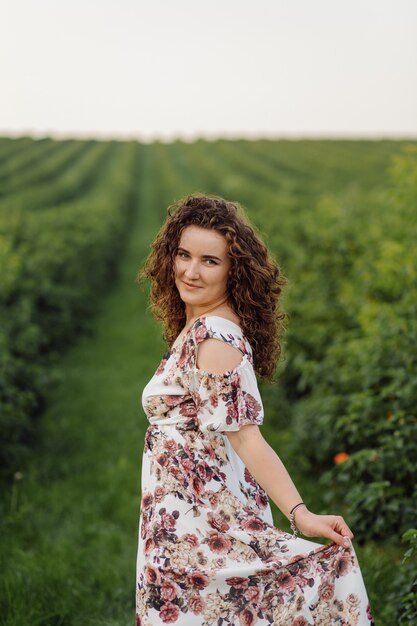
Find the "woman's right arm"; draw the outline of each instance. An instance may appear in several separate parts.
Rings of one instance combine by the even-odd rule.
[[[293,507],[302,500],[300,495],[280,458],[262,436],[258,424],[244,424],[238,431],[227,430],[226,433],[232,446],[254,478],[288,519]],[[220,374],[235,369],[242,360],[242,353],[236,348],[220,340],[209,338],[200,343],[197,354],[197,367],[204,372],[210,372],[214,374]],[[326,537],[342,545],[344,540],[343,534],[350,538],[354,536],[341,517],[316,515],[303,506],[298,508],[295,514],[296,525],[303,534],[307,536]]]
[[[287,518],[289,518],[291,509],[302,500],[301,496],[291,478],[283,463],[279,457],[263,437],[258,426],[253,424],[243,426],[239,431],[225,432],[232,446],[253,477]],[[298,508],[294,515],[297,527],[305,536],[316,537],[325,537],[346,548],[350,543],[345,543],[346,537],[350,539],[354,536],[341,516],[329,515],[315,515],[304,506]]]

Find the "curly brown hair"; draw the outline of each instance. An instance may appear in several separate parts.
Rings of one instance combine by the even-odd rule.
[[[167,208],[167,218],[151,246],[151,250],[142,269],[137,273],[137,283],[149,278],[151,283],[150,298],[150,307],[155,318],[163,323],[164,331],[163,336],[170,348],[186,323],[185,305],[180,296],[175,283],[174,262],[182,231],[190,225],[213,229],[224,236],[228,243],[228,253],[231,264],[227,287],[228,303],[240,320],[243,333],[253,348],[254,368],[258,375],[272,382],[275,367],[281,354],[281,337],[284,331],[287,313],[279,309],[279,299],[283,288],[288,282],[257,232],[239,203],[228,201],[217,195],[196,193],[178,200]]]

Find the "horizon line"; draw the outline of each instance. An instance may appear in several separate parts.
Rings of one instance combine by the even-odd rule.
[[[245,140],[269,140],[273,141],[286,140],[369,140],[381,141],[386,140],[400,141],[405,140],[413,141],[417,140],[417,130],[407,133],[394,133],[390,131],[383,131],[366,133],[336,132],[319,131],[313,132],[279,132],[275,133],[259,132],[235,132],[229,133],[225,132],[213,133],[156,133],[149,135],[137,132],[130,133],[114,132],[55,131],[57,130],[41,131],[25,129],[17,131],[9,130],[0,128],[0,138],[20,139],[25,138],[39,139],[76,140],[128,141],[135,140],[141,143],[172,143],[179,142],[190,143],[201,140],[211,142],[226,140],[234,141]]]

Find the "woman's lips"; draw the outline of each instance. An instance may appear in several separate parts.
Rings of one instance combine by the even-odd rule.
[[[189,284],[184,281],[183,280],[183,284],[189,289],[194,290],[200,288],[200,286],[194,285]]]

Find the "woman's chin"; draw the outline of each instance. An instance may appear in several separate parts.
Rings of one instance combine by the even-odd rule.
[[[182,300],[186,303],[199,304],[200,298],[200,297],[195,294],[191,293],[186,293],[180,292],[180,296]]]

